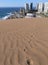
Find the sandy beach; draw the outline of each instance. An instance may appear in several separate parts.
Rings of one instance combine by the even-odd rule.
[[[25,18],[20,19],[22,18],[18,19],[14,19],[6,20],[0,20],[0,65],[48,65],[48,18],[29,18],[31,19]]]

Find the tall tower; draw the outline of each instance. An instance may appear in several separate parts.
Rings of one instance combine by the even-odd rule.
[[[38,12],[40,13],[44,11],[44,3],[38,3],[37,6]]]
[[[42,11],[44,12],[44,2],[43,5]]]
[[[39,2],[36,6],[37,11],[39,7]]]
[[[32,11],[33,7],[33,3],[30,3],[30,11]]]
[[[45,2],[44,7],[44,13],[47,13],[48,11],[48,2]]]
[[[27,2],[25,6],[26,13],[29,12],[29,4]]]

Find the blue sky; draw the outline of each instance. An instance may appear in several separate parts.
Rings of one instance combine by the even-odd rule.
[[[0,7],[19,7],[24,6],[26,2],[29,3],[33,2],[35,6],[37,4],[35,3],[44,2],[48,2],[48,0],[0,0]]]

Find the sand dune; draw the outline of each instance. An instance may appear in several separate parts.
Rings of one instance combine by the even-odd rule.
[[[8,20],[0,21],[0,65],[48,65],[48,19],[46,18],[34,18],[30,19],[16,19]]]

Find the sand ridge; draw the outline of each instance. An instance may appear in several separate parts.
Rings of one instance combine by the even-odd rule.
[[[14,19],[8,20],[0,21],[0,65],[17,65],[15,64],[20,65],[48,65],[48,19],[46,18],[38,18],[40,19],[36,18],[31,18],[33,19]]]

